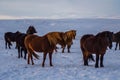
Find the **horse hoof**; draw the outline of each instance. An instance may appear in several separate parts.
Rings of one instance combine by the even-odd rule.
[[[42,67],[44,67],[44,64],[42,64]]]
[[[49,65],[52,67],[54,65]]]
[[[100,68],[97,66],[95,66],[95,68]]]
[[[104,67],[102,64],[100,67]]]
[[[100,67],[96,64],[95,67],[96,68]]]

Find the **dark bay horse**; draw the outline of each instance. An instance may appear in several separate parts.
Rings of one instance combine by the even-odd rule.
[[[119,45],[119,51],[120,49],[120,31],[116,33],[114,33],[114,37],[113,42],[116,42],[115,50],[117,50],[117,46]]]
[[[32,55],[38,59],[39,58],[37,54],[34,52],[43,52],[43,58],[42,67],[44,67],[44,65],[46,58],[47,54],[49,53],[50,66],[53,66],[52,61],[52,56],[53,52],[56,47],[56,42],[54,42],[55,40],[49,38],[49,36],[47,34],[43,36],[31,35],[27,35],[29,36],[25,37],[25,41],[24,41],[26,49],[27,47],[28,55],[28,64],[30,64],[30,58],[32,62],[32,66],[34,64],[33,60]]]
[[[96,35],[97,36],[92,36],[88,37],[85,41],[80,41],[82,42],[81,45],[81,49],[83,53],[84,65],[88,65],[88,61],[89,55],[92,55],[93,53],[96,54],[96,60],[95,67],[98,68],[99,67],[98,62],[99,64],[99,56],[100,58],[100,67],[104,67],[103,62],[104,54],[106,53],[107,47],[108,45],[111,50],[112,46],[112,42],[113,32],[105,31],[103,32],[101,32]],[[82,36],[81,40],[83,38]]]
[[[30,34],[37,33],[37,32],[34,26],[30,25],[26,32],[26,34]]]
[[[26,33],[19,33],[16,38],[16,42],[18,51],[18,58],[19,58],[23,57],[22,52],[24,52],[24,59],[26,59],[27,51],[27,50],[24,43],[25,38],[27,35],[37,33],[37,32],[34,26],[29,26]]]
[[[93,34],[87,34],[82,36],[82,38],[80,39],[80,48],[81,48],[81,51],[84,51],[83,44],[85,42],[86,39],[94,36]],[[89,60],[95,61],[92,55],[91,55],[88,56]],[[83,53],[83,52],[82,53]]]

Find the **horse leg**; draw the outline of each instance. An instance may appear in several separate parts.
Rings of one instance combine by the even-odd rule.
[[[34,65],[33,58],[31,54],[30,56],[32,64],[33,65]]]
[[[96,59],[95,68],[96,68],[100,67],[98,66],[99,60],[99,54],[96,54]]]
[[[47,53],[45,51],[43,54],[43,58],[42,67],[44,67],[44,65],[46,58]]]
[[[119,42],[119,51],[120,49],[120,40]]]
[[[100,67],[104,67],[103,62],[104,54],[102,54],[100,58]]]
[[[5,41],[5,47],[7,50],[7,41]]]
[[[52,52],[49,53],[49,54],[50,66],[54,66],[52,64]]]
[[[64,53],[64,48],[65,50],[66,45],[62,46],[63,50],[62,48],[62,53]]]
[[[26,61],[27,50],[24,50],[24,58]]]
[[[84,65],[87,66],[88,66],[88,52],[84,52],[83,55],[84,61]]]
[[[71,45],[67,45],[68,53],[70,53],[70,51]]]
[[[12,48],[10,47],[12,44],[9,40],[8,42],[8,46],[10,50]]]
[[[30,64],[30,53],[28,51],[28,56],[27,63]]]
[[[18,46],[18,58],[20,58],[20,46]]]
[[[116,42],[116,45],[115,50],[117,50],[118,42]]]
[[[22,54],[23,48],[20,49],[21,55],[22,58],[23,56]]]

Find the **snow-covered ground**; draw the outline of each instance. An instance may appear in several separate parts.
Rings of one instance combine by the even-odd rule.
[[[120,31],[120,20],[118,19],[62,19],[52,20],[43,19],[39,20],[0,20],[0,80],[120,80],[120,50],[115,51],[114,49],[115,47],[115,43],[113,43],[113,48],[110,50],[108,49],[105,55],[104,60],[104,68],[95,68],[94,65],[96,63],[92,62],[89,62],[89,66],[84,66],[83,63],[82,54],[80,48],[80,43],[79,41],[82,35],[87,34],[97,34],[97,33],[102,31],[107,30],[115,32]],[[17,50],[15,49],[15,45],[12,46],[12,49],[5,49],[4,37],[3,37],[5,32],[12,31],[10,32],[15,32],[18,30],[25,33],[29,25],[34,25],[37,30],[37,35],[43,35],[49,32],[54,31],[62,31],[64,32],[73,29],[77,30],[77,34],[76,39],[75,39],[71,48],[71,53],[67,53],[67,50],[65,50],[65,54],[61,53],[61,49],[59,48],[57,53],[54,53],[53,56],[53,65],[55,66],[51,67],[49,66],[49,62],[48,55],[46,61],[44,69],[41,65],[42,61],[42,57],[43,57],[42,53],[39,53],[40,57],[40,60],[34,59],[35,65],[29,65],[27,64],[27,60],[22,59],[24,58],[18,59],[17,56]]]

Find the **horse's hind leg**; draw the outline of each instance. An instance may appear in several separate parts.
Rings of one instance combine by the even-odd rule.
[[[62,53],[64,53],[64,50],[66,46],[62,46]]]
[[[24,59],[26,59],[27,51],[28,50],[24,50]]]
[[[88,66],[88,52],[86,52],[84,50],[83,54],[84,64],[86,66]]]
[[[7,41],[5,41],[5,47],[7,50]]]
[[[52,52],[49,53],[49,54],[50,66],[54,66],[52,64]]]
[[[42,67],[44,67],[44,64],[46,59],[47,53],[44,52],[43,54],[43,58]]]
[[[117,50],[118,42],[116,42],[116,45],[115,50]]]
[[[19,59],[21,55],[19,54],[21,54],[20,47],[19,45],[18,47],[18,57]]]
[[[95,68],[96,68],[100,67],[98,66],[99,60],[99,54],[96,54],[96,59]]]

